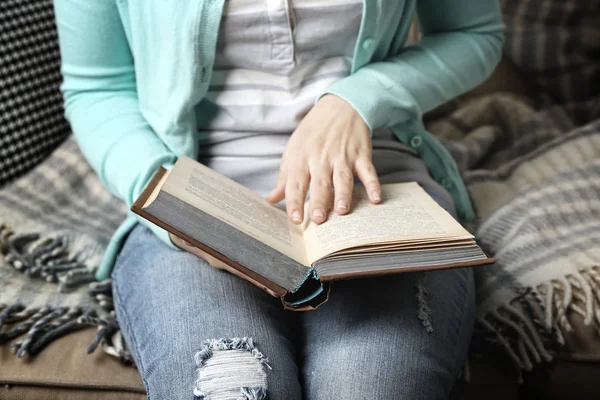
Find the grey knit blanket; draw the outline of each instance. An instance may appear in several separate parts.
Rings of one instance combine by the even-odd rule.
[[[81,154],[74,140],[72,136],[46,160],[25,176],[0,190],[0,295],[0,345],[11,343],[17,356],[35,355],[57,337],[91,326],[98,326],[97,337],[87,350],[91,352],[100,344],[106,352],[127,362],[131,361],[113,312],[110,281],[95,282],[94,273],[111,236],[125,216],[126,207],[106,190]]]
[[[537,112],[522,99],[509,95],[495,95],[468,103],[449,116],[429,124],[429,130],[439,135],[457,160],[477,211],[477,220],[469,226],[485,250],[498,260],[495,265],[476,269],[478,312],[478,324],[506,351],[520,371],[530,371],[535,364],[552,360],[552,351],[566,346],[564,335],[574,329],[567,317],[572,313],[579,314],[586,325],[600,331],[600,119],[577,128],[561,107],[553,107]]]

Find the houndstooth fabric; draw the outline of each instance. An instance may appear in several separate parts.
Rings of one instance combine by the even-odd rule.
[[[22,175],[41,161],[69,135],[70,129],[63,115],[62,100],[59,87],[61,81],[60,70],[60,58],[54,17],[52,0],[0,0],[0,188],[10,180]]]

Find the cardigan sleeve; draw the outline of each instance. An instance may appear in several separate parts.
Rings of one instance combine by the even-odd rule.
[[[62,63],[61,70],[63,77],[62,91],[64,99],[65,114],[83,154],[109,191],[124,201],[129,207],[141,193],[159,166],[171,166],[176,161],[176,155],[172,153],[151,128],[139,110],[133,59],[120,18],[115,0],[55,0],[54,5]],[[171,243],[166,232],[152,224],[146,223],[164,242]]]
[[[422,38],[420,42],[402,49],[400,53],[382,61],[367,64],[353,74],[334,83],[326,92],[337,95],[350,103],[363,118],[371,130],[383,127],[389,127],[414,119],[420,119],[422,114],[469,90],[485,80],[492,72],[501,57],[504,27],[498,0],[417,0],[417,12]]]

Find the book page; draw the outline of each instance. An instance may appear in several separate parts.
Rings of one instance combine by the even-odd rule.
[[[356,253],[375,253],[379,251],[403,251],[407,249],[424,249],[442,247],[452,247],[471,246],[476,243],[473,239],[455,240],[452,239],[448,240],[439,239],[441,240],[420,242],[410,241],[399,243],[386,244],[356,247],[331,253],[325,257],[328,259],[337,255],[343,254],[344,255]]]
[[[310,264],[334,252],[354,247],[388,243],[398,243],[426,239],[439,239],[446,238],[465,239],[474,237],[465,229],[415,182],[382,185],[382,204],[371,204],[363,186],[357,186],[354,190],[351,211],[348,215],[340,216],[331,211],[325,224],[317,225],[307,219],[303,224],[308,260]]]
[[[305,252],[301,227],[293,224],[284,211],[271,204],[267,200],[245,187],[190,158],[182,156],[178,160],[165,181],[161,190],[166,192],[211,215],[304,265],[308,265]]]

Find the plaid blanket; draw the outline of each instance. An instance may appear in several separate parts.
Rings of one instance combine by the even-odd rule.
[[[67,141],[54,151],[50,157],[22,178],[0,190],[0,250],[4,257],[0,257],[0,345],[12,342],[16,354],[21,357],[36,354],[55,338],[91,325],[99,327],[97,337],[87,351],[92,352],[100,343],[107,353],[120,357],[124,361],[131,361],[113,312],[110,281],[94,282],[94,273],[112,234],[124,218],[126,211],[124,204],[107,192],[94,172],[82,156],[74,140],[71,136]]]
[[[550,349],[557,349],[565,345],[564,334],[574,330],[567,317],[571,311],[582,316],[586,325],[593,325],[596,331],[600,331],[600,170],[600,119],[577,129],[564,113],[551,110],[544,112],[536,111],[525,100],[509,95],[495,95],[468,103],[447,117],[429,124],[429,129],[442,137],[458,163],[477,210],[477,219],[469,228],[475,234],[483,248],[497,259],[496,265],[476,269],[478,322],[503,348],[521,370],[531,370],[536,363],[552,360]]]

